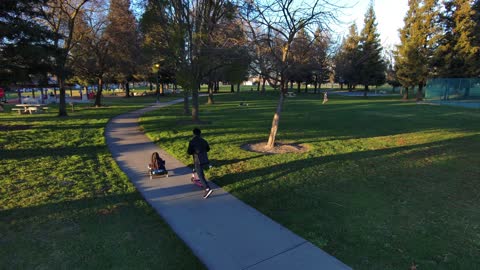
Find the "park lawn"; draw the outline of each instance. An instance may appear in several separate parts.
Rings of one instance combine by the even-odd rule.
[[[131,99],[119,98],[105,99],[106,107],[94,109],[86,105],[77,105],[74,113],[68,108],[69,117],[58,118],[55,108],[46,114],[24,115],[9,112],[0,113],[0,269],[206,269],[203,265],[160,217],[156,211],[146,203],[114,161],[105,143],[104,128],[109,119],[116,115],[145,106],[155,100],[136,97]],[[162,102],[173,99],[162,97]],[[7,112],[12,105],[6,104]]]
[[[341,260],[355,269],[409,269],[414,262],[421,270],[458,269],[477,269],[480,264],[480,145],[480,110],[426,105],[402,101],[398,98],[350,98],[331,95],[328,104],[321,105],[322,95],[300,95],[286,100],[277,137],[278,141],[303,143],[310,147],[310,152],[299,154],[266,155],[241,150],[240,145],[267,140],[278,97],[273,94],[261,96],[256,93],[215,96],[215,105],[207,105],[205,98],[201,99],[200,118],[204,123],[200,127],[211,146],[210,156],[213,166],[206,176],[234,195]],[[194,125],[185,125],[190,116],[181,116],[183,108],[181,104],[148,113],[141,118],[141,124],[151,139],[186,164],[193,163],[185,151]]]

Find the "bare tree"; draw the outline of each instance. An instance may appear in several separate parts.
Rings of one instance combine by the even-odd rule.
[[[249,32],[249,36],[254,44],[258,47],[265,43],[268,47],[268,53],[275,62],[275,72],[270,72],[263,74],[271,81],[280,83],[280,95],[276,110],[273,119],[269,138],[265,148],[270,149],[274,147],[284,101],[285,95],[287,91],[286,82],[286,75],[288,71],[292,66],[290,59],[291,47],[295,37],[302,30],[313,34],[317,28],[327,29],[329,24],[337,23],[337,17],[336,13],[341,7],[334,4],[327,0],[304,1],[284,0],[271,0],[262,2],[246,1],[242,13],[244,24],[248,26]]]
[[[229,0],[173,0],[171,1],[146,1],[146,14],[158,14],[162,19],[144,16],[142,20],[142,28],[153,34],[153,25],[163,28],[161,42],[166,44],[172,57],[176,71],[175,76],[177,83],[183,87],[185,95],[185,105],[188,101],[188,94],[192,95],[192,122],[199,122],[199,90],[202,80],[213,72],[226,64],[222,57],[224,50],[232,46],[231,39],[218,41],[224,36],[219,30],[226,22],[235,18],[236,6]],[[160,44],[153,49],[162,48],[164,44]]]
[[[55,72],[60,90],[59,111],[59,116],[67,116],[65,94],[65,81],[67,74],[67,68],[69,64],[71,50],[74,48],[78,41],[74,38],[82,39],[84,37],[80,34],[74,35],[75,26],[82,11],[89,0],[49,0],[46,5],[42,6],[41,12],[42,16],[38,19],[50,29],[55,35],[53,39],[53,43],[55,47],[60,49],[55,58]]]
[[[98,87],[94,104],[97,108],[101,106],[101,99],[105,75],[111,70],[111,50],[105,31],[107,24],[107,11],[104,2],[97,2],[92,9],[86,10],[82,13],[75,27],[75,35],[82,35],[82,39],[78,38],[78,45],[71,50],[72,64],[72,68],[75,74],[74,81],[79,82],[85,86],[91,83],[97,83]]]

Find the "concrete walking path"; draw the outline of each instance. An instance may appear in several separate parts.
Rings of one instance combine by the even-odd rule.
[[[211,182],[214,193],[207,199],[202,198],[203,190],[191,183],[191,169],[169,155],[152,142],[139,128],[138,119],[143,113],[183,101],[181,99],[166,103],[161,103],[115,117],[107,125],[105,133],[107,144],[116,162],[134,184],[144,197],[156,210],[202,262],[210,269],[226,270],[295,269],[302,270],[311,269],[320,270],[352,269],[338,260],[231,195]],[[166,160],[166,166],[170,173],[170,177],[148,179],[147,168],[151,154],[156,151]]]

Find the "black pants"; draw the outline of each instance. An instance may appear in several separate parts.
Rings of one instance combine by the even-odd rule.
[[[199,179],[204,187],[208,189],[210,189],[210,188],[206,180],[204,173],[203,166],[195,162],[195,169]]]

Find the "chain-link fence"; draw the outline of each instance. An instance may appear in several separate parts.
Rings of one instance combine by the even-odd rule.
[[[475,100],[480,102],[480,78],[436,78],[428,80],[425,92],[425,96],[426,100],[433,101],[460,101]]]

